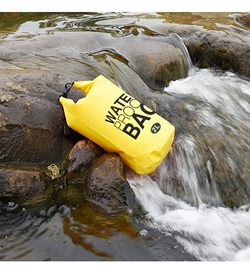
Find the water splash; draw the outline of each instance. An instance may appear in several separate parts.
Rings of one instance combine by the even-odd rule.
[[[175,33],[171,33],[169,36],[171,37],[171,42],[175,47],[180,49],[183,54],[184,58],[186,62],[187,70],[188,68],[189,72],[192,72],[194,68],[193,64],[188,51],[180,36],[179,35]]]
[[[156,182],[151,180],[150,176],[141,176],[135,175],[127,179],[131,186],[143,208],[147,213],[147,218],[144,224],[149,228],[158,230],[167,235],[171,234],[175,235],[175,239],[184,246],[185,250],[193,255],[198,259],[211,261],[216,260],[250,260],[250,233],[249,229],[250,213],[243,208],[234,211],[225,207],[211,207],[201,203],[198,208],[190,205],[183,201],[163,193]]]
[[[192,102],[185,103],[187,114],[192,113],[192,117],[189,121],[190,133],[177,134],[174,144],[168,156],[156,171],[150,175],[137,175],[129,171],[126,176],[139,202],[146,213],[145,226],[160,231],[164,234],[173,234],[176,240],[184,246],[185,250],[200,260],[250,260],[250,232],[249,228],[250,218],[249,206],[245,205],[233,210],[223,205],[217,177],[214,172],[222,170],[224,174],[218,174],[225,177],[237,176],[244,166],[246,180],[250,177],[250,161],[249,150],[250,140],[248,135],[250,130],[249,120],[250,104],[250,82],[239,77],[229,72],[223,74],[206,69],[202,70],[197,69],[187,78],[173,82],[164,90],[171,94],[191,97]]]

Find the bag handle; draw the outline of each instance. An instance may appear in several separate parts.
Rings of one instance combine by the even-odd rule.
[[[61,97],[67,98],[67,94],[68,94],[72,87],[76,88],[84,92],[85,95],[87,95],[91,89],[93,84],[96,80],[96,79],[92,81],[81,81],[69,83],[65,84],[65,89],[63,93],[59,96],[58,100],[59,102]]]
[[[58,101],[59,101],[61,97],[67,98],[67,96],[72,87],[73,87],[74,83],[73,81],[73,83],[69,83],[65,84],[65,89],[63,93],[59,96]]]

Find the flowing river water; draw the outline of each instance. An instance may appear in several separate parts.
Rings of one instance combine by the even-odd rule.
[[[193,67],[187,54],[186,58],[189,62],[189,74],[187,78],[173,81],[163,90],[168,94],[185,99],[185,111],[193,116],[192,125],[192,132],[185,132],[176,137],[175,143],[168,156],[153,175],[138,175],[128,170],[126,176],[143,211],[138,214],[132,212],[116,215],[108,214],[99,207],[90,202],[82,202],[75,206],[54,202],[42,202],[35,205],[19,206],[9,202],[0,215],[0,260],[160,260],[250,260],[250,214],[248,204],[232,209],[223,205],[216,177],[213,173],[214,162],[229,166],[232,172],[236,173],[242,158],[249,157],[250,139],[248,135],[250,131],[249,115],[250,111],[250,81],[229,72],[224,73],[208,69],[200,69]],[[37,22],[25,22],[16,30],[10,34],[2,34],[3,39],[12,40],[14,35],[33,35],[39,29],[39,34],[43,33],[46,24],[49,31],[55,29],[55,22],[44,19]],[[98,23],[105,17],[93,16],[94,25],[86,23],[88,30],[98,31],[101,24],[107,30],[116,31],[116,36],[120,34],[121,28]],[[60,70],[62,61],[48,58],[51,67]],[[78,24],[70,24],[70,18],[66,20],[59,19],[57,23],[58,28],[62,22],[73,30]],[[71,73],[80,73],[79,62],[76,66],[70,65]],[[220,145],[225,145],[225,151],[215,149],[214,141]],[[173,179],[177,179],[182,191],[174,184]],[[131,17],[125,21],[133,21],[136,17]],[[116,18],[113,13],[108,19]],[[41,66],[47,66],[45,61]],[[122,19],[116,20],[121,24]],[[102,72],[109,72],[105,68]]]
[[[206,165],[209,177],[199,175],[199,170],[203,165],[202,160],[205,153],[200,152],[199,145],[201,137],[192,136],[192,134],[187,134],[179,137],[174,148],[172,148],[169,159],[160,165],[156,179],[153,179],[149,176],[141,176],[130,173],[128,179],[139,201],[147,213],[147,219],[146,223],[149,228],[153,228],[167,234],[178,233],[175,237],[190,253],[200,260],[250,260],[250,234],[249,225],[250,219],[249,206],[244,205],[237,209],[232,210],[222,205],[219,190],[212,171],[212,166],[209,159]],[[169,87],[165,89],[168,93],[187,94],[206,102],[206,107],[195,108],[192,104],[186,104],[189,110],[196,110],[197,129],[201,124],[217,131],[217,140],[221,140],[232,148],[236,146],[224,129],[224,125],[234,130],[239,136],[242,149],[233,150],[229,154],[221,153],[224,160],[230,163],[233,168],[237,171],[237,156],[244,152],[244,145],[249,152],[249,138],[246,132],[249,128],[250,98],[250,83],[231,73],[217,74],[207,69],[192,69],[188,78],[172,82]],[[171,180],[175,175],[180,179],[184,191],[181,199],[174,195],[176,191]],[[219,110],[214,115],[214,107]],[[214,148],[208,143],[208,149]]]

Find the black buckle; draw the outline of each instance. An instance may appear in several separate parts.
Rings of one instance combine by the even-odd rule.
[[[73,86],[74,82],[73,83],[69,83],[65,84],[65,89],[63,93],[59,96],[58,100],[59,102],[60,97],[65,97],[66,99],[69,92]]]

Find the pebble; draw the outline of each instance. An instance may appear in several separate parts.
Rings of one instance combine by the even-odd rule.
[[[144,229],[140,231],[139,234],[139,235],[143,236],[147,236],[148,235],[148,231]]]
[[[4,210],[8,212],[11,212],[15,210],[18,206],[19,205],[13,202],[9,202],[3,207],[3,211]]]
[[[57,179],[61,177],[61,175],[59,167],[55,164],[51,164],[51,165],[47,167],[47,168],[49,172],[46,174],[49,176],[54,180],[55,179]]]
[[[39,215],[45,217],[46,215],[46,210],[42,209],[44,210],[40,210]]]

